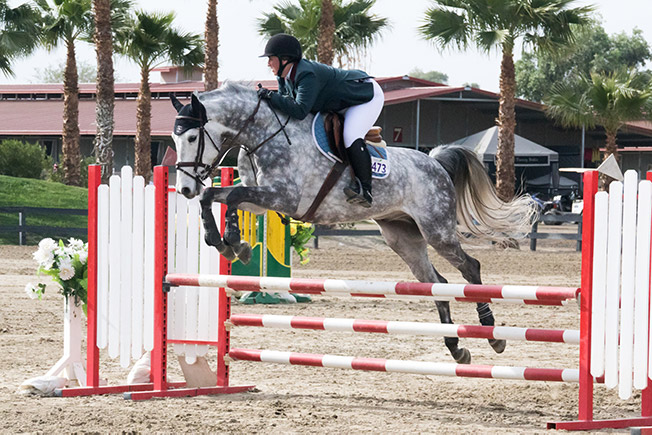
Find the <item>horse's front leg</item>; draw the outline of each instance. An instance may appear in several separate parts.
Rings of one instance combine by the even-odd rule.
[[[215,220],[212,210],[213,196],[210,190],[215,188],[205,189],[200,198],[201,214],[202,221],[205,231],[205,241],[207,245],[215,247],[221,255],[223,255],[227,260],[231,261],[237,257],[232,247],[227,244],[223,241]]]
[[[259,209],[286,210],[292,210],[296,208],[296,204],[291,203],[294,199],[288,201],[288,195],[277,188],[270,186],[257,186],[253,187],[237,186],[232,186],[223,188],[206,188],[202,197],[210,198],[212,202],[216,201],[227,205],[227,210],[225,218],[225,229],[223,241],[224,244],[231,247],[236,256],[244,263],[248,263],[252,255],[250,245],[246,242],[241,240],[241,236],[237,211],[240,206],[245,203]]]

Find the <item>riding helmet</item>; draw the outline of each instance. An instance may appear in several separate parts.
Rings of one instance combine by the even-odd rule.
[[[299,41],[293,36],[284,33],[280,33],[271,37],[266,44],[264,53],[260,57],[278,56],[279,57],[287,57],[293,60],[300,60],[302,56],[302,50]]]

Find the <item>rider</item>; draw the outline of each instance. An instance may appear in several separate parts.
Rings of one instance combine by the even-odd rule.
[[[273,107],[296,119],[303,119],[310,113],[333,111],[344,115],[343,137],[347,155],[356,177],[344,190],[348,202],[370,207],[372,202],[371,185],[371,158],[363,138],[377,119],[384,105],[384,97],[382,89],[373,78],[361,70],[343,70],[302,58],[302,50],[299,42],[295,37],[285,34],[277,34],[270,38],[261,57],[268,57],[268,65],[276,75],[279,86],[277,93],[261,87],[258,92],[260,98],[268,99]]]

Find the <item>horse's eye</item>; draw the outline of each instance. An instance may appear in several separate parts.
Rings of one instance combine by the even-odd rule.
[[[194,142],[197,138],[197,136],[193,136],[195,135],[191,136],[188,139],[189,142]]]

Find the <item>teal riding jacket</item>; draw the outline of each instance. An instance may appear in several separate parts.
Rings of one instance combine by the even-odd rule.
[[[310,113],[337,111],[370,101],[374,95],[373,84],[364,80],[372,77],[362,71],[339,69],[320,63],[302,59],[297,63],[293,64],[292,70],[285,79],[280,77],[277,78],[279,86],[278,92],[273,93],[270,100],[273,107],[282,111],[295,119],[303,119]]]

